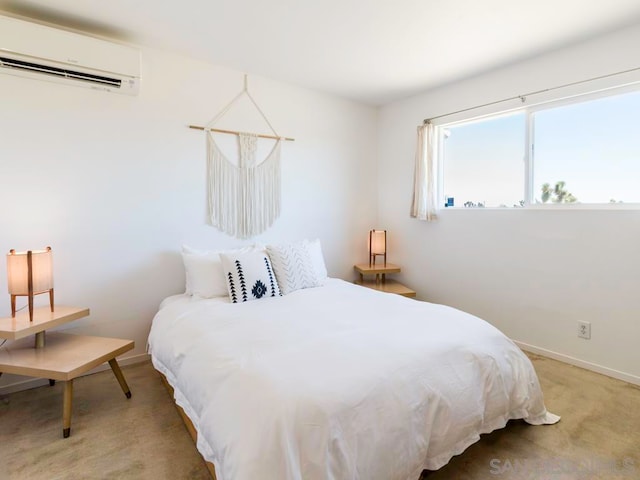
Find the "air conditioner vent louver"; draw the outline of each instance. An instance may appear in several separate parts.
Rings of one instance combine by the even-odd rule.
[[[96,90],[128,95],[138,95],[140,85],[140,52],[137,48],[82,34],[0,15],[0,86],[4,83],[4,76],[6,75],[88,88]],[[15,89],[15,81],[10,84]]]
[[[123,82],[119,79],[79,72],[67,69],[49,66],[2,57],[0,57],[0,67],[11,68],[40,73],[77,80],[120,88]]]

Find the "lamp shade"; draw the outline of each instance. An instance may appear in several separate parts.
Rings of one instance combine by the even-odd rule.
[[[372,255],[384,255],[386,252],[386,230],[372,230],[371,233],[371,247],[370,245]]]
[[[32,284],[32,294],[43,293],[49,291],[53,288],[53,276],[52,255],[51,248],[43,250],[39,250],[20,252],[11,251],[7,256],[8,291],[10,295],[22,296],[29,295],[29,271],[31,268]]]
[[[386,266],[386,259],[387,255],[386,246],[386,230],[371,230],[369,233],[369,265],[375,264],[376,256],[378,255],[382,255],[384,259],[384,263]]]

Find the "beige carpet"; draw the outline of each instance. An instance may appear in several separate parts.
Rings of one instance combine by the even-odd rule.
[[[62,404],[63,382],[57,382],[54,387],[45,386],[8,395],[0,401],[0,479],[56,480],[123,479],[210,479],[204,463],[186,430],[158,375],[149,362],[122,368],[133,397],[127,400],[111,370],[75,379],[70,438],[62,439]]]
[[[134,396],[127,401],[110,371],[77,379],[74,383],[74,400],[71,436],[63,440],[61,431],[62,383],[12,394],[0,399],[0,479],[54,480],[61,479],[208,479],[207,470],[158,376],[149,363],[122,368]],[[510,422],[506,428],[483,436],[481,440],[440,470],[423,474],[426,480],[465,479],[544,480],[640,479],[640,388],[597,374],[541,357],[531,356],[542,384],[548,409],[564,417],[558,425],[534,427],[519,421]]]
[[[562,420],[557,425],[543,426],[531,426],[522,421],[511,421],[506,428],[484,436],[461,455],[453,458],[448,465],[425,476],[427,480],[525,480],[608,480],[613,479],[640,480],[640,388],[605,376],[536,355],[530,355],[539,377],[548,410],[561,416]]]

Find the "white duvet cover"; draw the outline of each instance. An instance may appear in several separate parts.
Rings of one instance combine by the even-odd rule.
[[[175,389],[176,400],[193,422],[198,433],[197,447],[205,459],[215,464],[218,480],[418,480],[422,469],[438,469],[479,439],[479,435],[504,426],[508,420],[521,418],[532,424],[554,423],[560,418],[546,411],[537,377],[529,359],[502,333],[481,319],[451,308],[375,291],[331,278],[325,286],[296,291],[286,296],[238,304],[229,303],[228,299],[192,300],[186,297],[165,302],[153,321],[148,343],[153,363]]]

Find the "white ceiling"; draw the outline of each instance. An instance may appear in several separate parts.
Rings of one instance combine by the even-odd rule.
[[[55,0],[0,0],[0,11],[195,57],[243,71],[327,92],[373,105],[379,105],[428,89],[640,22],[640,0],[265,0]]]

